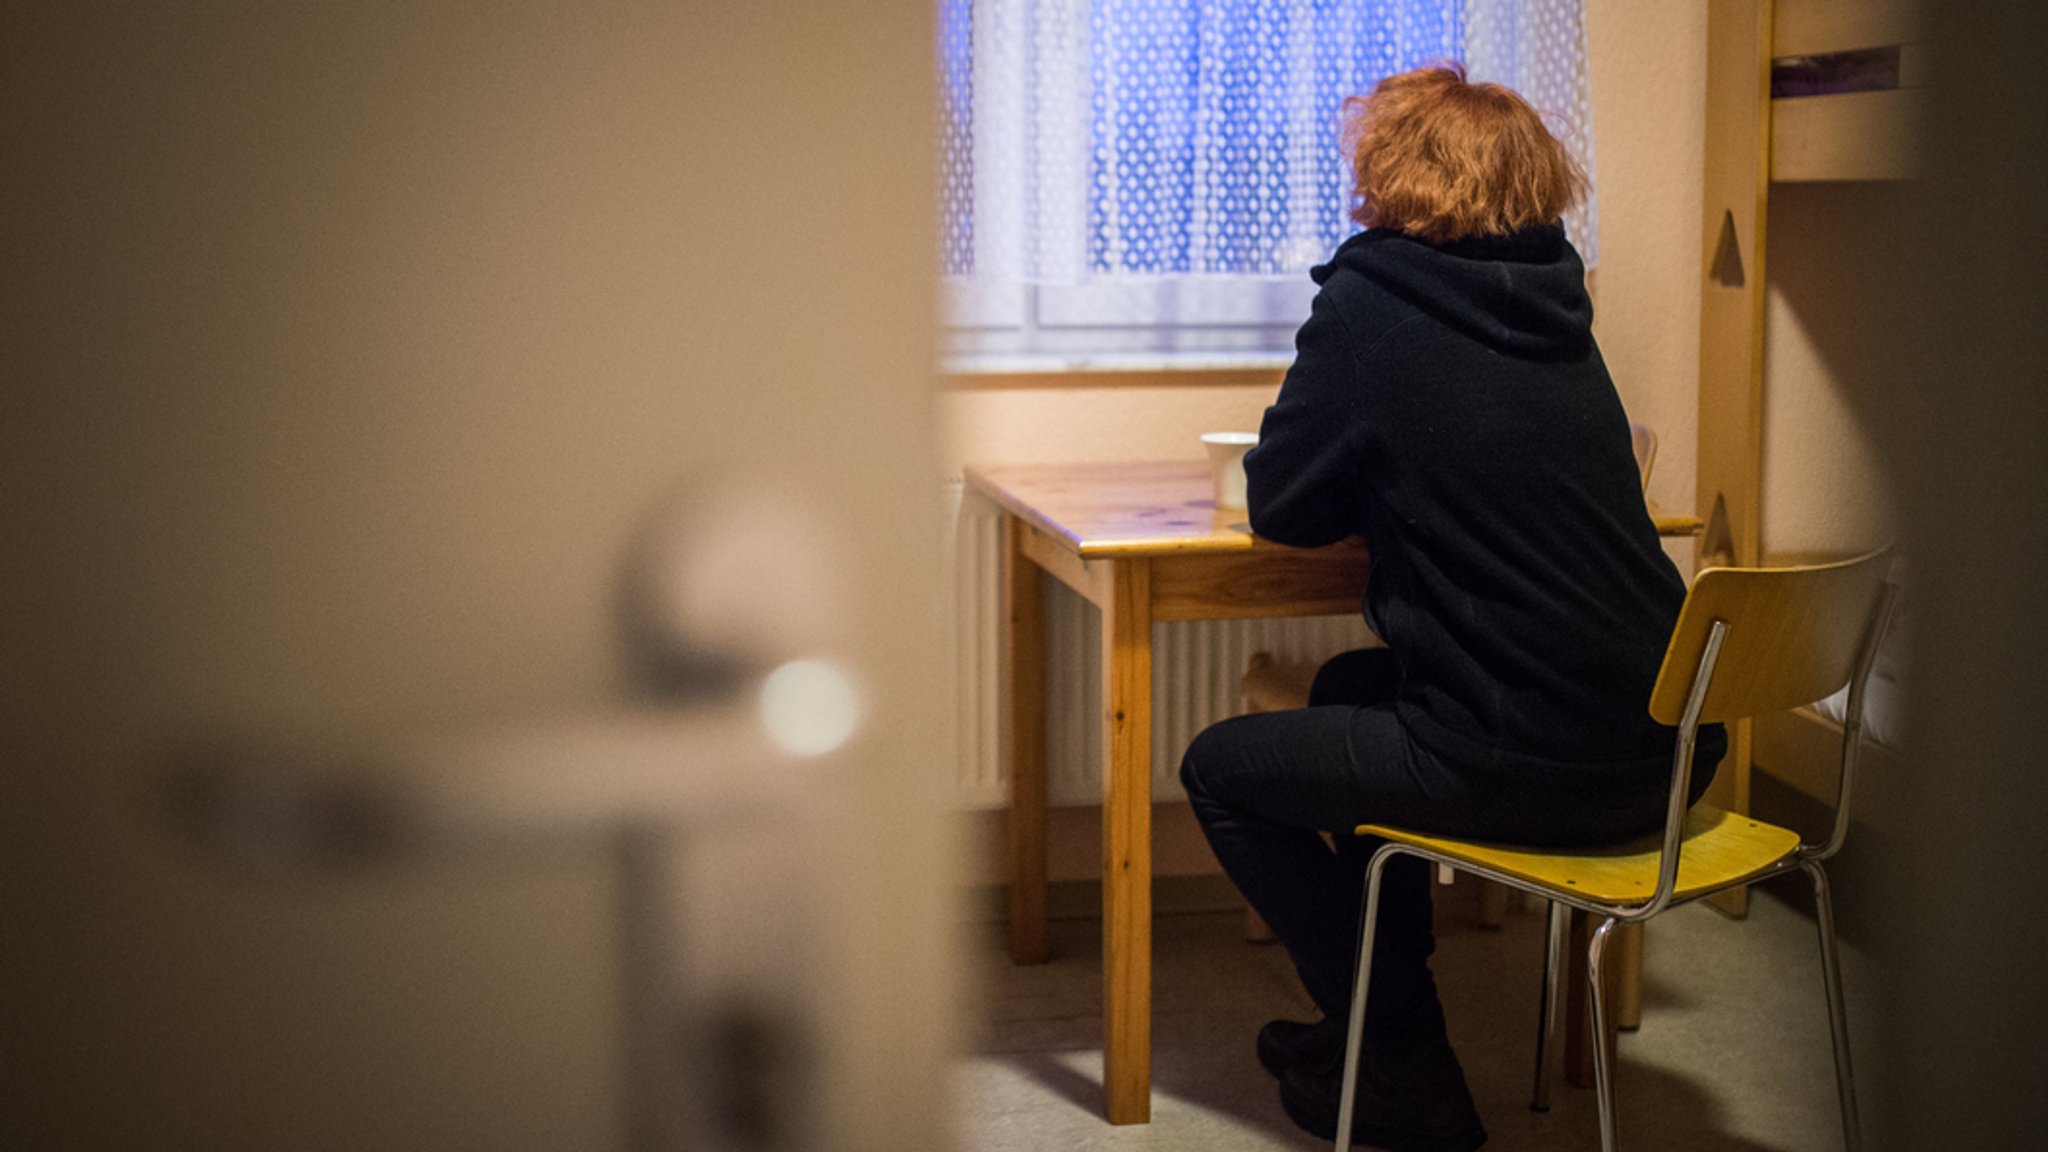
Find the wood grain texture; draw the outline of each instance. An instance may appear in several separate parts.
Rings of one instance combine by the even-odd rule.
[[[1014,963],[1040,964],[1049,957],[1046,908],[1048,783],[1045,763],[1044,636],[1043,593],[1039,568],[1024,555],[1020,545],[1025,527],[1014,520],[1005,520],[1004,542],[1002,643],[1007,711],[1004,726],[1005,756],[1011,785],[1008,827],[1010,951]]]
[[[1151,556],[1183,551],[1228,553],[1283,547],[1252,536],[1243,509],[1216,509],[1207,462],[1192,460],[968,467],[965,480],[1012,513],[1057,538],[1065,540],[1077,554],[1089,558],[1131,555]]]
[[[1103,732],[1103,820],[1104,1030],[1107,1113],[1111,1124],[1142,1124],[1150,1120],[1151,894],[1151,831],[1150,726],[1151,643],[1148,560],[1117,560],[1112,568],[1113,595],[1103,611],[1101,658],[1106,699]]]
[[[1769,176],[1769,93],[1771,5],[1769,0],[1710,0],[1702,229],[1700,360],[1697,507],[1725,517],[1728,554],[1701,563],[1754,564],[1758,558],[1757,520],[1760,485],[1766,216]],[[1731,223],[1742,273],[1738,284],[1712,275],[1725,227]]]
[[[1833,564],[1762,569],[1718,568],[1705,570],[1696,577],[1683,606],[1650,701],[1651,717],[1668,726],[1679,722],[1713,623],[1724,622],[1729,626],[1703,707],[1702,722],[1730,721],[1795,707],[1829,696],[1847,684],[1867,636],[1891,561],[1889,548]]]
[[[1153,561],[1152,610],[1155,620],[1214,620],[1315,615],[1348,615],[1362,612],[1362,599],[1370,567],[1370,557],[1361,545],[1341,545],[1326,549],[1290,550],[1283,561],[1259,552],[1233,555],[1181,554],[1162,556]]]
[[[1696,554],[1696,565],[1755,565],[1760,559],[1763,355],[1771,104],[1769,92],[1774,12],[1773,0],[1709,0],[1702,235],[1700,361],[1696,507],[1708,513],[1705,536]],[[1707,798],[1733,811],[1748,811],[1749,733],[1746,723],[1731,727],[1729,748]],[[1714,274],[1725,229],[1742,276],[1733,282]],[[1735,916],[1746,911],[1745,893],[1719,897],[1716,906]]]
[[[1011,517],[1008,521],[1018,535],[1018,547],[1030,560],[1054,578],[1099,608],[1107,603],[1111,592],[1108,560],[1084,560],[1061,540],[1050,536],[1040,529]]]

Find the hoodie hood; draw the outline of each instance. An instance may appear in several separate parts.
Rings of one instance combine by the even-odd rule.
[[[1592,306],[1585,289],[1583,264],[1560,224],[1551,224],[1497,237],[1469,237],[1438,246],[1390,229],[1370,229],[1350,237],[1337,250],[1329,262],[1310,270],[1315,283],[1323,284],[1340,270],[1352,270],[1405,302],[1496,351],[1525,359],[1579,359],[1592,351]]]

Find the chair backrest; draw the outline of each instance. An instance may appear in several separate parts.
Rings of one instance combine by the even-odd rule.
[[[1679,724],[1714,622],[1728,625],[1699,720],[1708,724],[1794,708],[1829,696],[1851,681],[1866,645],[1871,643],[1891,557],[1889,547],[1852,560],[1829,564],[1781,568],[1710,568],[1698,574],[1683,606],[1652,695],[1649,711],[1660,724]]]
[[[1641,488],[1646,491],[1657,453],[1657,436],[1652,428],[1639,423],[1630,423],[1632,452],[1638,467]]]

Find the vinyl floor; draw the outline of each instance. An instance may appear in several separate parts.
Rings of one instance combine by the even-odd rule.
[[[959,1147],[984,1152],[1146,1149],[1304,1149],[1327,1146],[1292,1127],[1280,1109],[1275,1085],[1256,1062],[1252,1039],[1264,1020],[1310,1017],[1308,1002],[1279,946],[1246,942],[1238,913],[1208,912],[1159,916],[1155,923],[1153,1117],[1150,1125],[1113,1127],[1101,1118],[1100,924],[1090,918],[1054,921],[1052,962],[1020,968],[1007,960],[999,923],[973,927],[975,976],[965,1005],[970,1048],[954,1081]],[[1620,1039],[1619,1110],[1622,1147],[1729,1152],[1824,1152],[1842,1147],[1816,936],[1810,916],[1761,890],[1747,919],[1735,922],[1700,904],[1675,909],[1647,926],[1643,1026]],[[1515,905],[1499,930],[1478,927],[1476,884],[1463,880],[1439,894],[1437,972],[1455,1044],[1491,1135],[1492,1152],[1542,1152],[1599,1147],[1593,1093],[1557,1084],[1548,1114],[1528,1111],[1544,917],[1533,907]],[[1872,998],[1865,957],[1845,945],[1844,965],[1856,1048],[1868,1050]]]

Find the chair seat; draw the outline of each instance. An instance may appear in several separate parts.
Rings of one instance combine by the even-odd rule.
[[[1612,845],[1570,849],[1544,849],[1486,843],[1428,835],[1387,825],[1359,825],[1357,832],[1421,848],[1458,862],[1510,877],[1568,896],[1603,905],[1628,905],[1646,902],[1656,889],[1662,832]],[[1800,846],[1799,835],[1789,830],[1700,803],[1688,813],[1684,829],[1674,903],[1717,891],[1760,875],[1794,854]]]

